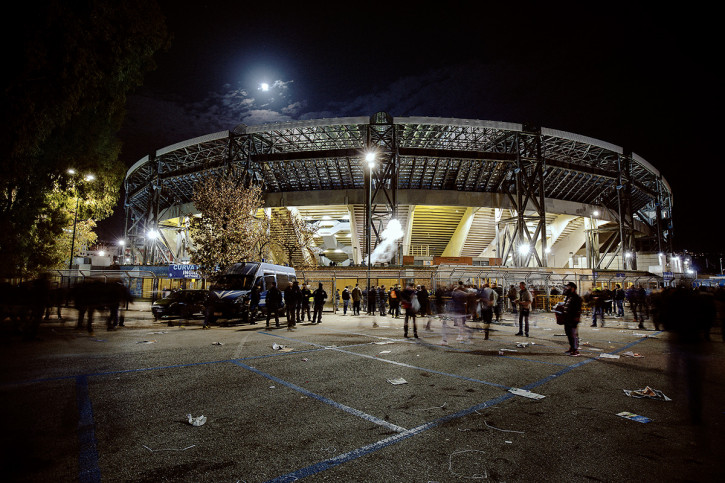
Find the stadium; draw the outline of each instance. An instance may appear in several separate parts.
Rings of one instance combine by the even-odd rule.
[[[134,264],[177,264],[189,261],[188,218],[198,214],[192,203],[195,182],[230,171],[264,187],[265,208],[272,217],[282,209],[319,224],[314,255],[319,266],[362,266],[383,239],[384,230],[393,218],[400,223],[401,233],[394,241],[394,255],[377,266],[430,266],[453,264],[504,269],[613,271],[668,272],[676,263],[671,254],[673,196],[669,184],[654,166],[633,152],[601,140],[545,127],[493,121],[414,117],[397,118],[381,111],[371,116],[300,121],[253,126],[238,125],[234,130],[210,134],[162,148],[138,161],[128,171],[125,179],[126,239]],[[365,161],[368,153],[375,153],[375,163]],[[293,266],[305,261],[293,260]]]

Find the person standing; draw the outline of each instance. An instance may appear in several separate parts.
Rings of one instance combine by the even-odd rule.
[[[351,295],[350,297],[350,292],[348,286],[345,286],[343,290],[341,295],[343,303],[343,315],[346,315],[350,301]]]
[[[319,283],[318,287],[313,293],[313,314],[312,323],[321,323],[321,318],[324,305],[327,298],[327,294],[323,287],[323,283]]]
[[[295,290],[292,283],[285,288],[284,293],[285,312],[287,320],[287,331],[293,331],[296,324],[296,311],[298,300],[298,294]]]
[[[512,311],[513,314],[517,314],[517,306],[516,302],[518,294],[514,286],[515,285],[510,285],[510,287],[508,291],[507,296],[509,299],[511,305]]]
[[[392,287],[388,295],[390,309],[390,313],[394,318],[398,318],[400,314],[400,292],[397,286]]]
[[[529,317],[532,301],[532,297],[524,282],[520,282],[519,287],[520,289],[516,303],[518,305],[519,317],[519,331],[514,335],[520,336],[524,335],[529,338]]]
[[[368,315],[375,315],[376,301],[377,289],[374,287],[369,287],[368,290],[367,311]]]
[[[353,308],[352,306],[353,315],[360,315],[360,305],[362,297],[362,292],[357,283],[351,292],[351,296],[353,303]]]
[[[308,322],[312,320],[310,310],[310,297],[313,295],[307,284],[303,284],[303,285],[300,291],[300,302],[298,306],[299,308],[297,314],[297,320],[301,322],[304,321],[306,312]]]
[[[379,289],[377,294],[378,298],[379,306],[379,312],[381,316],[386,316],[386,312],[387,312],[386,308],[387,294],[384,285],[382,285]]]
[[[504,299],[503,287],[498,286],[496,282],[493,282],[492,289],[496,295],[496,301],[494,307],[494,313],[497,323],[500,323],[503,309]]]
[[[255,321],[261,298],[261,285],[255,284],[250,293],[249,317],[251,321]]]
[[[270,320],[272,316],[274,316],[276,327],[280,327],[279,318],[279,311],[282,301],[282,293],[277,287],[275,282],[271,282],[271,287],[267,290],[266,299],[266,327],[269,328]]]
[[[575,357],[580,355],[578,349],[578,326],[582,309],[582,299],[577,293],[577,287],[575,283],[570,282],[565,285],[564,293],[565,297],[561,307],[564,328],[569,344],[569,349],[564,353]]]
[[[624,310],[623,305],[624,303],[625,293],[620,284],[616,284],[616,287],[613,294],[616,310],[616,317],[620,318],[624,317]]]
[[[408,337],[409,320],[412,319],[413,332],[415,338],[418,338],[416,319],[416,313],[419,309],[419,303],[417,299],[416,292],[413,284],[409,283],[406,289],[404,289],[401,295],[401,302],[405,311],[404,326],[404,337]]]

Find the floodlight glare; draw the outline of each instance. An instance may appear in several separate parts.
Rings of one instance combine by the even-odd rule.
[[[519,246],[518,249],[519,254],[523,255],[527,255],[530,251],[530,246],[527,244],[523,244]]]

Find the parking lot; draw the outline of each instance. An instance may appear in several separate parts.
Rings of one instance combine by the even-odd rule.
[[[581,358],[565,356],[566,338],[548,313],[532,314],[531,338],[517,337],[511,313],[496,325],[488,342],[475,330],[468,344],[450,324],[444,346],[442,320],[434,319],[428,332],[424,320],[418,322],[419,339],[403,338],[402,319],[324,314],[322,325],[298,324],[296,331],[264,327],[264,323],[201,330],[201,319],[170,328],[165,321],[155,322],[146,306],[127,311],[127,327],[110,333],[99,325],[93,336],[74,329],[74,322],[42,324],[39,341],[27,342],[4,332],[2,345],[3,469],[10,481],[295,481],[397,481],[401,482],[587,480],[618,481],[722,481],[723,426],[725,422],[723,344],[719,333],[695,358],[677,355],[666,333],[639,330],[628,320],[609,321],[603,329],[580,325]],[[674,369],[686,361],[701,367],[703,425],[691,424],[686,378]],[[627,396],[624,391],[648,387],[661,391],[672,401]],[[650,420],[642,422],[618,415],[626,411]],[[191,425],[187,416],[207,418],[202,426]]]

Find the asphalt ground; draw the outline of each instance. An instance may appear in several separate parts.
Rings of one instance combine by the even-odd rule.
[[[142,302],[126,312],[126,327],[108,333],[99,317],[94,335],[53,320],[41,324],[39,340],[25,341],[4,325],[1,332],[2,472],[4,481],[191,481],[195,482],[324,481],[423,482],[494,481],[723,481],[725,408],[725,346],[719,333],[693,355],[672,344],[667,333],[639,330],[629,319],[608,320],[604,328],[580,325],[581,357],[566,356],[567,339],[548,313],[533,313],[529,338],[516,336],[511,313],[494,326],[488,341],[475,329],[469,343],[457,340],[459,331],[448,324],[447,346],[442,344],[442,320],[433,318],[431,331],[424,330],[426,320],[418,320],[419,339],[403,338],[402,319],[324,314],[322,324],[300,323],[295,331],[264,327],[264,323],[201,330],[201,319],[172,327],[154,320]],[[703,423],[693,424],[686,382],[701,383]],[[648,387],[664,392],[672,401],[628,397],[623,391]],[[645,423],[617,416],[626,411],[651,419]],[[534,399],[508,391],[520,387],[544,398]],[[207,417],[202,426],[190,425],[187,415]],[[682,372],[687,363],[701,372]]]

